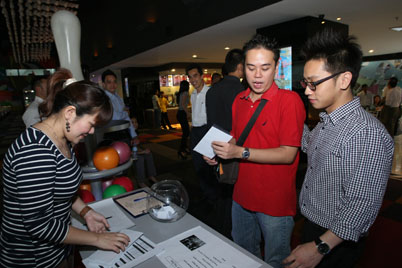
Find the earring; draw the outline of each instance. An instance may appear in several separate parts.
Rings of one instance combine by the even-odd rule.
[[[66,128],[67,132],[70,132],[70,124],[67,120],[66,122]]]

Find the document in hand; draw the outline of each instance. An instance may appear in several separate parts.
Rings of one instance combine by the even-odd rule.
[[[158,259],[168,268],[187,267],[202,267],[231,268],[254,268],[259,267],[262,265],[211,233],[199,226],[194,228],[173,237],[157,245],[164,251],[157,255]]]
[[[143,235],[143,233],[127,229],[120,231],[124,233],[129,236],[130,240],[129,246],[122,252],[118,254],[112,251],[98,250],[91,255],[87,258],[82,261],[84,265],[88,268],[96,267],[97,268],[102,267],[123,268],[134,267],[139,264],[160,253],[160,249],[156,247],[154,243]]]
[[[196,148],[193,149],[202,155],[206,156],[212,159],[215,155],[215,154],[211,145],[213,141],[217,141],[228,142],[232,139],[232,136],[226,132],[220,129],[216,126],[212,126],[204,136],[195,147]]]

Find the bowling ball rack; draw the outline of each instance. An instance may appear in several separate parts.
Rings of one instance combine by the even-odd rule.
[[[81,167],[83,172],[83,180],[90,180],[93,195],[94,195],[96,200],[102,200],[102,179],[105,178],[120,174],[125,170],[131,167],[133,163],[133,159],[130,159],[125,163],[116,167],[116,168],[100,171],[96,169],[93,163],[92,158],[98,144],[103,141],[103,137],[105,133],[106,133],[128,129],[130,125],[129,121],[123,120],[112,120],[105,127],[96,128],[94,134],[85,137],[85,144],[87,155],[87,163]]]

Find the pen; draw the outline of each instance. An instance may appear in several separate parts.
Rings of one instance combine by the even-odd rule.
[[[143,198],[138,198],[133,200],[133,202],[141,201],[142,200],[147,198],[149,197],[141,197]]]

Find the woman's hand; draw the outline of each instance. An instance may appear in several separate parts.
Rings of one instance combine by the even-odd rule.
[[[110,250],[115,252],[118,253],[125,250],[125,249],[129,244],[130,240],[128,236],[122,233],[112,233],[109,232],[105,233],[98,233],[97,236],[97,240],[94,246],[104,250]]]
[[[110,226],[105,217],[94,210],[90,210],[85,214],[84,218],[88,227],[89,231],[98,233],[102,233],[106,232],[109,227],[110,229]]]

